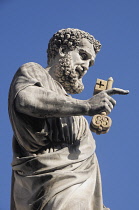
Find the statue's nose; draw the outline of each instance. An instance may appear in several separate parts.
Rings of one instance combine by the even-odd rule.
[[[82,65],[84,69],[84,70],[88,70],[89,66],[89,61],[85,61]]]

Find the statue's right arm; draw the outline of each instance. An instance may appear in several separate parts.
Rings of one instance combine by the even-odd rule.
[[[87,115],[92,116],[105,110],[108,114],[112,110],[116,102],[113,98],[108,95],[119,94],[127,94],[127,92],[121,89],[116,88],[114,89],[103,91],[98,94],[87,100],[80,100],[69,97],[65,95],[64,97],[52,91],[46,91],[43,87],[33,86],[28,86],[17,94],[15,101],[15,109],[19,112],[35,117],[39,118],[52,117],[59,117],[72,116]]]

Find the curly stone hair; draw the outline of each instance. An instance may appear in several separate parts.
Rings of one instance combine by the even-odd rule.
[[[78,29],[68,28],[67,29],[63,29],[56,32],[50,40],[48,46],[48,51],[47,49],[48,57],[48,65],[53,57],[54,59],[57,54],[58,54],[60,46],[63,50],[69,49],[70,50],[74,50],[78,45],[79,47],[80,41],[82,38],[86,38],[94,47],[95,53],[98,53],[100,50],[101,46],[100,42],[93,37],[93,36],[86,32]]]

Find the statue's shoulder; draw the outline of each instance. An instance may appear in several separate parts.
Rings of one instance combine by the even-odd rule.
[[[39,77],[44,77],[48,74],[46,69],[41,66],[40,64],[33,62],[30,62],[26,63],[19,67],[15,75],[15,77],[22,77],[20,76],[28,78],[34,77],[38,78]]]
[[[30,63],[26,63],[19,67],[14,76],[12,81],[11,86],[15,86],[17,87],[21,86],[25,84],[36,84],[37,82],[44,83],[43,81],[46,81],[48,76],[46,75],[48,74],[46,69],[41,66],[40,64],[33,62],[28,62]]]
[[[43,71],[44,69],[40,64],[33,62],[29,62],[27,63],[26,63],[19,67],[19,70],[24,71],[26,71],[31,70],[29,71],[34,70],[36,70],[34,71],[42,69]]]

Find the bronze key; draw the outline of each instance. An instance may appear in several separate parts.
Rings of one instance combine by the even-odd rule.
[[[97,134],[104,134],[108,132],[112,124],[112,122],[111,118],[106,115],[106,112],[102,112],[101,114],[94,115],[90,124],[90,129],[91,131],[96,133]],[[94,90],[94,95],[104,90],[111,89],[113,84],[113,79],[111,76],[108,80],[108,81],[103,80],[99,79],[97,79],[96,84]]]

